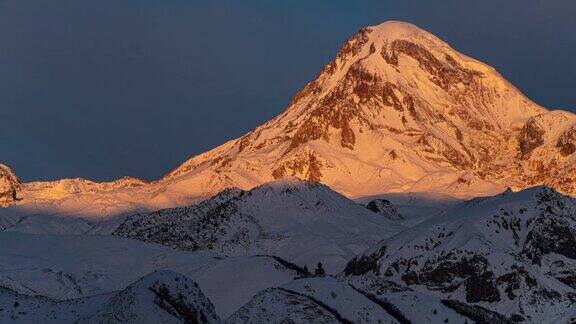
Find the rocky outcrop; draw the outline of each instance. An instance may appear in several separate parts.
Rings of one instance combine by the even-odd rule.
[[[563,156],[569,156],[576,152],[576,127],[572,127],[563,132],[560,136],[556,144],[557,147],[560,151]]]
[[[392,220],[399,220],[404,219],[404,216],[398,212],[396,208],[392,204],[389,200],[383,199],[376,199],[369,202],[366,207],[370,210],[379,214]]]
[[[544,144],[544,132],[539,126],[535,118],[530,118],[524,125],[519,135],[519,139],[520,151],[522,155],[527,155],[535,149],[543,144]]]
[[[0,164],[0,207],[5,207],[10,206],[16,203],[18,199],[18,193],[21,189],[22,184],[19,178],[13,173],[11,169],[4,165]]]

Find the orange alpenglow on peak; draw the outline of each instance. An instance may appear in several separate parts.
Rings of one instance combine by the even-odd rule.
[[[24,184],[20,204],[50,203],[51,199],[71,200],[49,208],[75,210],[103,215],[120,213],[136,209],[154,209],[194,203],[227,188],[249,189],[273,180],[291,177],[321,182],[350,198],[358,198],[386,193],[428,193],[464,198],[493,194],[510,187],[518,189],[540,184],[547,184],[564,193],[576,194],[572,179],[576,179],[576,170],[573,162],[576,149],[576,118],[572,113],[547,110],[531,101],[488,65],[461,54],[433,35],[409,23],[387,22],[363,28],[345,42],[332,61],[323,67],[317,77],[297,92],[281,114],[239,138],[190,159],[161,179],[150,183],[134,183],[128,186],[77,185],[62,187],[57,182]]]

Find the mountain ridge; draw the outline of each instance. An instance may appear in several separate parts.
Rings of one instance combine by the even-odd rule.
[[[293,179],[291,180],[282,179],[261,185],[249,191],[229,189],[194,206],[165,209],[150,213],[139,213],[130,215],[116,229],[112,234],[124,237],[159,244],[186,251],[207,250],[231,256],[239,255],[264,254],[275,255],[293,262],[302,267],[306,265],[312,267],[318,262],[322,262],[329,273],[338,273],[350,257],[387,237],[401,231],[404,227],[390,219],[348,199],[320,183]]]
[[[561,111],[548,111],[531,101],[492,68],[456,51],[435,36],[411,24],[400,22],[387,22],[363,28],[344,43],[333,60],[322,68],[317,77],[298,91],[281,114],[240,137],[190,159],[151,184],[134,180],[127,185],[85,185],[80,179],[24,184],[20,194],[22,201],[14,203],[36,210],[105,216],[139,210],[151,210],[192,204],[211,196],[228,187],[235,187],[247,190],[276,179],[292,177],[321,182],[353,199],[385,193],[411,193],[434,192],[461,198],[494,194],[508,187],[520,189],[540,184],[550,185],[563,193],[576,194],[572,179],[576,179],[576,115]]]
[[[351,260],[342,274],[355,285],[369,290],[383,289],[383,282],[391,281],[418,291],[424,291],[448,299],[484,307],[501,314],[533,322],[561,316],[576,300],[576,285],[574,273],[576,234],[576,199],[561,194],[546,186],[537,186],[517,192],[509,190],[495,196],[473,199],[449,209],[443,213],[380,243]]]

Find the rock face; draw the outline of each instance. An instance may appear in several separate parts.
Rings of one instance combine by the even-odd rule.
[[[370,210],[392,220],[399,220],[404,219],[404,216],[400,214],[392,204],[391,202],[385,199],[376,199],[369,202],[366,207]]]
[[[21,182],[19,178],[13,173],[11,169],[4,165],[0,164],[0,207],[6,207],[15,204],[18,198],[18,193],[21,189]]]
[[[312,269],[320,260],[331,273],[339,272],[355,251],[359,252],[386,237],[393,235],[404,228],[376,214],[318,183],[298,180],[279,180],[261,186],[249,191],[227,190],[218,195],[195,206],[161,210],[157,212],[131,215],[113,234],[144,241],[157,243],[183,250],[209,250],[231,255],[258,254],[269,254],[276,255],[302,266],[306,265]]]
[[[562,133],[559,137],[556,145],[560,151],[563,156],[568,156],[576,152],[576,125],[570,128],[562,132]]]
[[[547,187],[535,187],[516,193],[509,191],[500,195],[487,198],[477,198],[447,211],[444,215],[433,218],[388,240],[351,260],[344,271],[345,275],[361,286],[378,280],[391,281],[411,287],[429,291],[448,299],[481,306],[511,318],[522,318],[532,321],[540,321],[559,316],[570,305],[576,301],[576,199],[565,196]]]
[[[523,156],[530,153],[530,152],[544,144],[544,130],[540,128],[535,118],[530,118],[524,125],[521,130],[519,136],[519,141],[520,151]]]

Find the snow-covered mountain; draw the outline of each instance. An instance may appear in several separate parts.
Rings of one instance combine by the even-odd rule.
[[[217,323],[221,322],[214,310],[214,306],[204,295],[196,283],[184,276],[170,271],[158,271],[146,276],[122,290],[118,292],[92,296],[86,298],[58,301],[44,297],[24,295],[8,289],[0,287],[0,322],[43,323]]]
[[[508,187],[519,189],[543,183],[564,193],[575,194],[576,117],[569,112],[547,110],[530,101],[492,68],[458,52],[433,35],[411,24],[399,22],[387,22],[364,28],[347,40],[332,61],[324,67],[316,78],[299,91],[281,114],[243,136],[190,159],[161,179],[148,183],[130,178],[103,184],[81,179],[71,179],[23,184],[17,209],[9,212],[10,216],[25,214],[64,214],[74,216],[104,216],[138,210],[150,210],[191,204],[231,187],[247,190],[278,178],[295,177],[318,181],[351,198],[379,195],[386,193],[434,193],[467,198],[500,192]]]
[[[318,183],[292,179],[294,180],[279,180],[265,184],[249,191],[229,189],[197,205],[136,214],[129,216],[113,234],[121,236],[161,244],[182,250],[208,250],[230,255],[270,254],[279,256],[299,265],[312,267],[320,260],[329,271],[335,273],[341,271],[346,263],[351,257],[383,239],[399,232],[403,227]]]
[[[9,232],[0,232],[0,286],[22,295],[43,297],[52,300],[68,300],[108,294],[123,290],[131,284],[156,271],[168,270],[180,273],[193,280],[214,305],[217,314],[222,318],[227,318],[259,292],[268,288],[281,286],[290,282],[295,278],[304,275],[304,271],[277,257],[269,256],[249,256],[225,257],[213,253],[178,251],[166,247],[113,236],[87,235],[44,235]]]
[[[83,318],[80,322],[95,323],[221,323],[212,304],[201,291],[197,283],[186,277],[170,271],[159,271],[146,276],[116,294],[105,303],[101,309],[87,318]]]
[[[332,278],[314,277],[302,277],[280,287],[270,288],[259,293],[249,302],[232,315],[228,321],[232,323],[339,323],[399,323],[396,319],[380,306],[347,284]]]
[[[388,22],[377,26],[363,28],[343,45],[334,60],[324,67],[318,77],[298,92],[282,114],[238,139],[188,161],[161,180],[171,182],[167,190],[180,192],[192,186],[208,190],[219,190],[222,186],[251,187],[274,178],[292,176],[319,181],[350,197],[366,196],[388,192],[434,192],[467,197],[498,192],[507,187],[523,187],[544,183],[552,185],[565,192],[571,193],[573,154],[576,149],[574,135],[575,116],[566,112],[548,111],[527,99],[492,68],[459,53],[434,36],[408,23]]]
[[[377,245],[351,260],[343,273],[356,287],[372,291],[388,286],[390,282],[445,299],[483,307],[513,319],[523,319],[532,322],[547,321],[562,315],[576,300],[576,199],[561,194],[550,188],[541,186],[514,193],[510,190],[496,196],[473,199],[447,211],[441,216],[436,216]]]
[[[234,323],[253,322],[258,318],[306,318],[321,319],[313,310],[318,310],[331,319],[336,313],[342,318],[356,322],[371,323],[393,323],[395,318],[402,315],[393,311],[397,307],[408,310],[412,301],[399,299],[395,304],[388,304],[370,297],[354,289],[345,282],[331,277],[309,277],[306,272],[279,258],[267,256],[251,256],[225,257],[205,253],[176,251],[162,246],[109,236],[79,235],[73,236],[26,234],[3,231],[0,235],[0,283],[0,321],[12,317],[21,322],[72,322],[81,317],[95,318],[95,314],[117,314],[120,310],[113,305],[122,305],[128,299],[148,300],[148,290],[134,289],[134,282],[148,282],[147,276],[154,272],[169,270],[180,273],[197,283],[201,291],[211,302],[217,315]],[[443,320],[447,318],[458,319],[458,315],[437,302],[429,304],[427,316]],[[279,292],[282,296],[287,291],[287,296],[295,299],[275,298],[274,293]],[[111,298],[117,295],[124,296],[113,303]],[[142,318],[135,310],[128,312]],[[435,316],[432,312],[432,307],[438,309]],[[303,314],[296,314],[295,309],[300,309]],[[181,278],[175,285],[185,281]],[[135,298],[123,298],[130,295]]]
[[[334,59],[293,98],[283,113],[245,135],[189,160],[153,183],[130,177],[101,183],[79,178],[23,184],[11,169],[0,163],[0,208],[0,238],[0,322],[186,322],[228,322],[455,323],[567,322],[576,320],[576,199],[565,195],[576,195],[576,115],[561,111],[549,111],[528,100],[493,69],[459,53],[429,33],[407,23],[389,22],[362,29],[346,41]],[[321,262],[329,275],[309,273]]]

